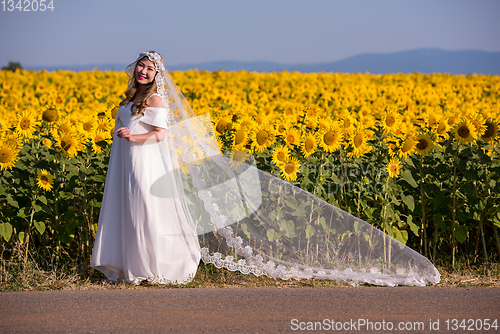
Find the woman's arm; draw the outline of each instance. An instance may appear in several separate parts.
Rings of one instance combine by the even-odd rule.
[[[155,137],[156,142],[164,140],[165,136],[165,130],[164,128],[152,126],[152,131],[142,134],[132,135],[127,127],[122,127],[116,130],[118,137],[127,139],[128,141],[138,143],[144,143],[149,140],[151,140]],[[153,107],[162,108],[163,106],[162,101],[160,97],[155,95],[155,96],[150,97],[147,103],[149,107]]]
[[[128,141],[138,143],[144,143],[154,138],[156,142],[163,141],[165,137],[165,129],[160,127],[153,126],[152,131],[142,134],[137,134],[133,135],[127,127],[122,127],[116,130],[118,137],[127,139]]]

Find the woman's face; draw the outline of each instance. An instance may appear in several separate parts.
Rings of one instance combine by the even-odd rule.
[[[151,83],[154,79],[156,74],[156,69],[155,64],[146,57],[138,61],[136,68],[136,81],[140,84],[147,84]]]

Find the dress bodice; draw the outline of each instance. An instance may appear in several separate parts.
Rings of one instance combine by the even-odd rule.
[[[139,122],[142,122],[149,125],[163,128],[168,129],[170,124],[169,117],[169,110],[165,108],[151,107],[147,107],[144,112],[144,115],[132,115],[131,110],[133,103],[129,102],[126,106],[120,106],[116,119],[121,123],[120,126],[128,127],[130,131],[134,131],[133,130]]]

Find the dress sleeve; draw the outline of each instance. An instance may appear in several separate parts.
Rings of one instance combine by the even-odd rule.
[[[154,126],[163,128],[168,129],[169,125],[167,119],[167,109],[163,108],[153,107],[147,107],[145,110],[144,115],[141,119],[140,121],[147,124]]]

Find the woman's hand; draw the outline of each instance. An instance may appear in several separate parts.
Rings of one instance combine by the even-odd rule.
[[[117,128],[116,132],[119,138],[124,138],[128,140],[133,142],[134,141],[134,137],[130,132],[130,130],[126,127],[122,127],[118,129]]]

